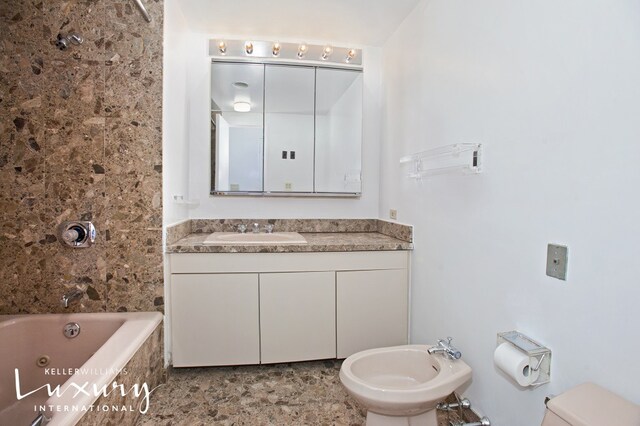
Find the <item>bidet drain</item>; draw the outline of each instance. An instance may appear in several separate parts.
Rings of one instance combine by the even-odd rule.
[[[37,366],[41,368],[46,367],[50,362],[50,357],[47,355],[42,355],[40,356],[39,356],[36,362]]]

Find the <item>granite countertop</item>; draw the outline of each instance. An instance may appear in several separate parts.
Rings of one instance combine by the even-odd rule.
[[[413,246],[411,242],[401,240],[376,232],[338,232],[306,233],[299,233],[307,240],[307,244],[244,244],[240,243],[236,244],[204,245],[203,241],[208,237],[210,233],[192,233],[172,244],[167,245],[166,253],[275,253],[298,252],[337,252],[360,251],[381,251],[412,250]]]

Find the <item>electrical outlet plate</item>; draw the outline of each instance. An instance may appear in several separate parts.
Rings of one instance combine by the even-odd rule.
[[[397,210],[393,209],[390,209],[389,215],[390,219],[395,220],[397,219]]]
[[[567,274],[568,254],[568,248],[569,247],[555,244],[548,244],[547,253],[547,258],[546,275],[562,280],[566,281]]]

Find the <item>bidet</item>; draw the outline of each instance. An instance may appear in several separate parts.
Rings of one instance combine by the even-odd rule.
[[[400,425],[410,425],[437,426],[436,409],[437,404],[471,378],[471,368],[463,361],[452,357],[440,350],[433,354],[429,353],[430,345],[406,345],[366,350],[352,355],[345,360],[340,371],[340,379],[348,393],[367,409],[367,426]]]

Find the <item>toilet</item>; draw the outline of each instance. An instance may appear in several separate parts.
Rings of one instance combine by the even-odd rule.
[[[547,409],[541,426],[640,426],[640,406],[633,403],[593,383],[585,383],[571,389],[547,402]]]

